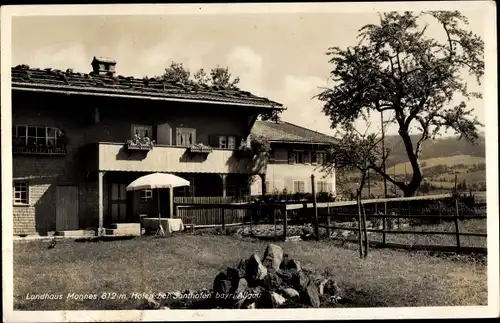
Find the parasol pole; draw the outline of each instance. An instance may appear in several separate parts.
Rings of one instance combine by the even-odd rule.
[[[164,236],[165,234],[165,232],[162,225],[161,220],[160,202],[160,192],[158,187],[157,189],[157,195],[158,213],[158,217],[159,223],[158,221],[159,227],[158,225],[157,235],[161,235]]]

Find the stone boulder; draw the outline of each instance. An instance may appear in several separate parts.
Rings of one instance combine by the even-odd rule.
[[[254,284],[259,281],[263,280],[267,274],[267,269],[262,263],[258,254],[253,254],[248,260],[246,264],[246,277],[247,281],[253,285]]]
[[[280,269],[280,265],[282,261],[283,257],[283,251],[281,247],[277,245],[273,244],[269,244],[266,248],[266,249],[264,253],[262,264],[267,268],[276,271]]]
[[[305,288],[301,293],[301,298],[304,302],[306,304],[311,306],[315,308],[319,308],[320,306],[320,302],[319,293],[316,284],[311,280],[309,280]]]
[[[285,288],[281,290],[281,292],[286,298],[293,299],[298,298],[300,295],[298,291],[292,288]]]

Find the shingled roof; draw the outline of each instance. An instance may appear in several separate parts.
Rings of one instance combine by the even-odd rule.
[[[325,134],[314,131],[297,125],[282,121],[277,122],[257,120],[252,128],[251,133],[254,136],[261,136],[272,142],[308,143],[323,144],[330,144],[335,142],[334,138]]]
[[[265,108],[279,108],[283,105],[265,98],[256,96],[249,92],[236,89],[230,89],[221,87],[205,86],[168,82],[164,82],[160,79],[154,78],[146,78],[142,79],[131,77],[109,75],[99,75],[92,72],[88,74],[74,72],[70,69],[63,71],[49,68],[45,69],[31,68],[26,65],[19,65],[11,69],[12,89],[46,92],[56,92],[72,94],[81,94],[163,100],[186,101],[195,101],[209,103],[229,104],[243,106],[257,106]]]

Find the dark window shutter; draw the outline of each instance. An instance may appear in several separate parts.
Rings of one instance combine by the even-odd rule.
[[[293,150],[288,150],[288,163],[290,164],[294,164],[295,162],[295,158]]]
[[[219,135],[210,135],[209,138],[209,145],[212,147],[218,148],[219,147],[218,136]]]
[[[235,149],[241,148],[239,147],[241,146],[243,141],[243,137],[239,136],[235,136]]]
[[[275,151],[272,147],[271,150],[269,154],[269,161],[270,163],[274,163],[275,161]]]

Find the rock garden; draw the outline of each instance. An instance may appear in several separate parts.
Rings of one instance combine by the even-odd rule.
[[[175,309],[179,308],[190,309],[254,309],[263,308],[332,307],[343,299],[342,291],[333,277],[329,277],[309,270],[302,267],[300,262],[290,257],[277,244],[269,244],[266,248],[262,257],[257,253],[252,254],[248,258],[242,259],[235,265],[227,268],[214,277],[212,289],[204,289],[196,291],[191,290],[182,292],[178,291],[152,296],[146,299],[140,309]]]

